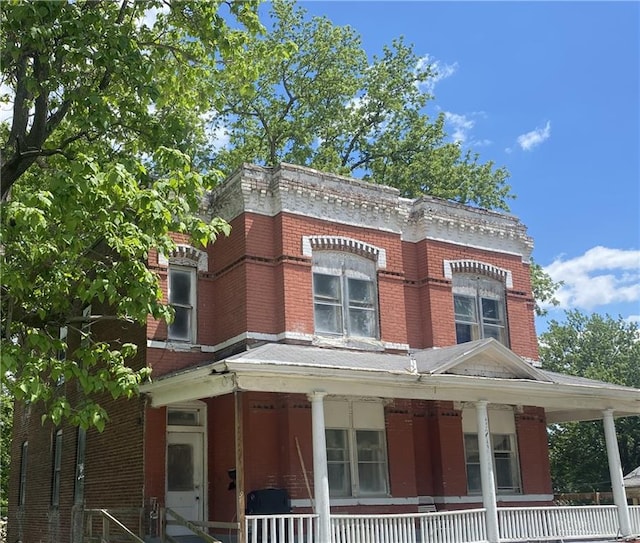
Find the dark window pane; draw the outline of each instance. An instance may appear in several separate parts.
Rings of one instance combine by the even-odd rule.
[[[456,339],[458,344],[468,342],[473,340],[473,326],[468,324],[456,323]]]
[[[373,283],[370,281],[350,278],[348,279],[349,301],[349,305],[359,307],[373,307],[374,301],[374,294]]]
[[[168,425],[198,426],[199,422],[198,417],[198,412],[196,411],[180,409],[170,409],[168,412]]]
[[[340,293],[340,279],[338,276],[334,276],[316,273],[314,276],[314,295],[317,301],[319,299],[329,302],[339,303],[341,298]]]
[[[191,305],[192,272],[180,270],[170,270],[170,303],[172,304]]]
[[[468,296],[454,295],[454,307],[456,320],[461,320],[467,322],[477,322],[475,299]]]
[[[192,309],[189,307],[174,306],[175,314],[175,319],[169,326],[169,338],[172,339],[187,340],[191,339],[191,317]]]
[[[500,301],[493,299],[482,298],[481,301],[482,309],[483,321],[488,322],[498,323],[502,321],[500,307]]]
[[[170,491],[190,491],[194,489],[194,476],[193,447],[189,444],[168,444],[167,467],[167,489]]]

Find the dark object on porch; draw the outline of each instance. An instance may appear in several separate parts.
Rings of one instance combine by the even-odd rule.
[[[286,489],[269,488],[265,489],[255,490],[248,493],[246,501],[246,514],[251,515],[261,515],[282,514],[291,513],[291,508],[290,499]]]
[[[246,515],[271,515],[286,514],[291,512],[290,498],[286,489],[267,488],[249,492],[246,499]],[[289,534],[287,529],[274,519],[259,519],[256,525],[257,529],[257,543],[271,543],[273,535],[276,542],[284,541],[285,543],[289,541]],[[283,527],[285,534],[280,534]],[[266,533],[266,540],[262,537]],[[250,536],[248,540],[252,540]]]

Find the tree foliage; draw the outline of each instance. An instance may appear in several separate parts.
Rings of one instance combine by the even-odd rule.
[[[577,311],[566,312],[566,322],[551,321],[548,331],[540,335],[540,356],[544,369],[632,387],[640,388],[640,331],[637,323],[627,322],[620,317],[616,319],[596,314],[588,316]],[[555,424],[551,429],[549,435],[552,476],[555,490],[565,492],[586,492],[596,490],[607,490],[611,488],[603,426],[601,421]],[[616,419],[616,426],[623,472],[628,473],[640,464],[640,416]]]
[[[152,248],[168,254],[174,246],[170,232],[186,233],[203,246],[229,227],[221,220],[205,222],[197,216],[203,192],[217,181],[216,172],[200,173],[193,159],[204,144],[204,116],[220,105],[211,82],[223,66],[229,78],[250,79],[255,70],[238,55],[248,34],[260,30],[255,2],[177,2],[147,1],[3,2],[0,23],[2,86],[10,89],[5,99],[13,102],[13,117],[0,127],[2,198],[0,229],[2,253],[2,385],[19,400],[46,403],[47,414],[56,424],[65,419],[81,426],[103,428],[107,415],[95,399],[95,393],[107,393],[115,398],[134,395],[147,370],[128,366],[136,350],[135,345],[99,341],[90,334],[91,328],[108,321],[145,323],[148,316],[171,319],[171,309],[163,304],[157,276],[144,265]],[[92,303],[100,305],[100,314],[83,315],[83,308]],[[75,344],[60,338],[60,329],[79,339]],[[82,391],[77,399],[64,390]]]
[[[356,31],[350,27],[335,26],[325,17],[306,18],[304,11],[289,0],[276,0],[271,5],[272,29],[267,34],[253,37],[245,46],[245,56],[258,71],[258,78],[251,86],[233,77],[218,78],[219,92],[226,100],[216,120],[220,131],[226,130],[230,144],[217,155],[215,163],[228,173],[246,160],[273,166],[281,161],[310,166],[325,171],[360,177],[399,188],[403,195],[413,197],[426,194],[489,208],[507,209],[507,201],[511,196],[505,168],[495,168],[492,162],[482,163],[477,154],[463,150],[459,144],[448,142],[444,127],[444,113],[431,120],[425,109],[432,96],[424,89],[435,74],[432,66],[424,65],[410,46],[398,39],[369,61]]]

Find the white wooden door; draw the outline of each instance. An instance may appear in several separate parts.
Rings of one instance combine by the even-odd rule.
[[[199,521],[204,520],[204,476],[203,453],[203,434],[199,432],[169,432],[167,438],[167,484],[166,505],[188,520]],[[167,530],[168,535],[188,535],[194,533],[180,526],[172,526],[168,525]],[[172,520],[169,515],[166,520]]]

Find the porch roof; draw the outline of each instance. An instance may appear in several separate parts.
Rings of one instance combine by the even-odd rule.
[[[150,395],[154,406],[226,394],[238,390],[245,390],[296,393],[308,393],[321,390],[331,395],[473,402],[483,400],[498,404],[539,406],[545,409],[548,422],[600,419],[604,409],[613,409],[616,416],[640,415],[640,390],[583,378],[555,373],[536,368],[492,338],[448,347],[419,350],[406,355],[273,343],[265,344],[216,362],[163,377],[142,386],[141,390]]]

